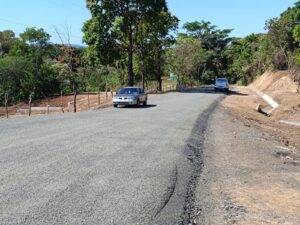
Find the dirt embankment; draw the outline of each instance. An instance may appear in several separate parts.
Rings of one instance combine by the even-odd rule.
[[[225,107],[229,108],[231,112],[239,118],[243,120],[243,122],[249,126],[255,126],[273,135],[287,146],[291,145],[300,149],[300,127],[288,125],[280,123],[280,120],[286,120],[300,123],[300,102],[299,87],[292,79],[288,71],[280,71],[274,73],[268,72],[257,78],[257,80],[247,87],[234,87],[235,95],[234,93],[226,98],[223,104]],[[272,113],[271,117],[267,117],[255,111],[255,107],[259,104],[263,107],[267,106],[267,103],[252,91],[253,87],[267,94],[279,103],[279,107]]]

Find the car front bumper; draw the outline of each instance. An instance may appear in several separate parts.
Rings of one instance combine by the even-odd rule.
[[[230,88],[227,86],[215,86],[214,88],[217,90],[227,90]]]
[[[132,99],[134,100],[128,99],[121,99],[117,98],[119,99],[113,99],[113,104],[116,105],[135,105],[137,104],[137,100],[135,99],[136,100]]]

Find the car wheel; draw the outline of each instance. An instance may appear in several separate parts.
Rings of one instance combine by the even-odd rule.
[[[116,108],[119,106],[116,104],[114,104],[113,107]]]
[[[143,106],[147,106],[147,100],[146,99],[143,103]]]
[[[216,88],[214,88],[214,91],[217,92],[219,90]]]
[[[141,100],[137,99],[137,103],[136,106],[140,106],[140,101]]]

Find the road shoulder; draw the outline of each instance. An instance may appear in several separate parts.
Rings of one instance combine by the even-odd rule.
[[[194,223],[197,224],[292,224],[300,224],[300,164],[298,164],[299,156],[296,149],[289,148],[276,141],[274,137],[244,123],[232,116],[226,108],[220,106],[211,117],[206,134],[203,153],[203,167],[201,175],[198,180],[198,184],[195,192],[197,213]]]

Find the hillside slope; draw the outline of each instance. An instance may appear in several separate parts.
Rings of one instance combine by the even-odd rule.
[[[244,120],[247,125],[255,125],[276,136],[279,140],[283,141],[286,145],[293,145],[299,148],[300,146],[300,127],[286,125],[279,122],[281,120],[285,120],[297,122],[300,122],[300,96],[298,93],[299,88],[297,83],[293,81],[289,72],[287,71],[278,71],[276,72],[267,72],[259,77],[251,84],[247,87],[234,87],[234,90],[240,94],[235,95],[233,94],[227,97],[224,102],[225,106],[231,109],[231,111]],[[276,101],[279,103],[279,107],[274,111],[271,117],[267,117],[255,111],[256,106],[259,104],[263,107],[267,106],[267,103],[253,92],[253,88],[260,90],[272,97]]]

